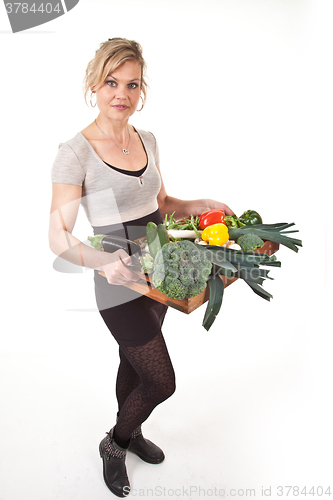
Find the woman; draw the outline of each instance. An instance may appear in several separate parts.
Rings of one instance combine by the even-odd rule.
[[[111,254],[97,250],[82,243],[72,235],[79,206],[81,202],[95,234],[118,234],[133,240],[145,235],[147,221],[162,222],[163,215],[174,213],[175,218],[182,218],[190,214],[199,214],[207,209],[221,208],[229,215],[234,214],[225,204],[208,199],[185,201],[167,195],[160,172],[158,147],[153,133],[137,130],[127,122],[137,109],[141,98],[143,107],[146,99],[145,64],[140,45],[134,41],[120,38],[113,38],[101,44],[93,59],[88,65],[85,78],[85,97],[90,91],[99,111],[96,119],[72,139],[60,145],[52,170],[53,192],[50,223],[50,246],[53,252],[72,262],[95,270],[95,283],[96,299],[101,316],[119,345],[120,363],[116,383],[118,410],[116,423],[100,444],[100,454],[102,458],[104,479],[109,489],[118,496],[126,496],[130,489],[125,463],[127,449],[149,463],[161,463],[164,459],[163,450],[142,436],[141,426],[155,407],[172,395],[175,389],[175,378],[173,369],[161,330],[167,307],[123,286],[126,282],[138,280],[130,268],[131,257],[121,249]]]

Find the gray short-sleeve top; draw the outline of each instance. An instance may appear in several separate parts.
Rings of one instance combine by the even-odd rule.
[[[51,178],[53,183],[61,183],[82,186],[82,195],[81,202],[91,226],[102,226],[126,222],[146,216],[158,209],[157,198],[161,185],[161,179],[157,167],[159,163],[159,153],[157,143],[153,133],[135,129],[141,139],[147,155],[147,167],[144,173],[139,177],[125,174],[111,168],[101,159],[81,132],[69,141],[59,144],[58,152],[52,167]]]

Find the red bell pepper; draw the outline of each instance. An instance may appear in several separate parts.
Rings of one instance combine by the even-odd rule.
[[[199,225],[202,230],[209,226],[213,225],[214,224],[221,223],[225,224],[225,223],[224,219],[225,215],[224,211],[220,209],[213,209],[215,210],[210,210],[205,212],[200,216],[199,221]]]

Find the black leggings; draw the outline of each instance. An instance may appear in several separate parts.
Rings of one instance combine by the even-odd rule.
[[[173,368],[162,333],[160,331],[154,338],[144,345],[134,347],[124,346],[120,346],[119,350],[120,358],[120,362],[116,384],[116,393],[119,409],[118,418],[114,432],[114,439],[120,446],[125,447],[128,445],[131,434],[139,425],[145,421],[156,406],[171,396],[175,390],[175,376]]]

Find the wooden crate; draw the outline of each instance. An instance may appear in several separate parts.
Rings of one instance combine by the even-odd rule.
[[[125,286],[140,293],[168,306],[172,307],[184,313],[188,314],[195,310],[208,300],[209,296],[209,292],[208,285],[202,293],[192,298],[180,300],[173,299],[162,293],[154,287],[150,280],[148,275],[139,274],[140,280],[136,282],[128,282]],[[263,247],[256,250],[256,252],[265,253],[270,256],[276,252],[279,248],[279,244],[271,241],[266,241]],[[228,278],[224,276],[221,276],[225,287],[227,287],[236,281],[239,278]]]

